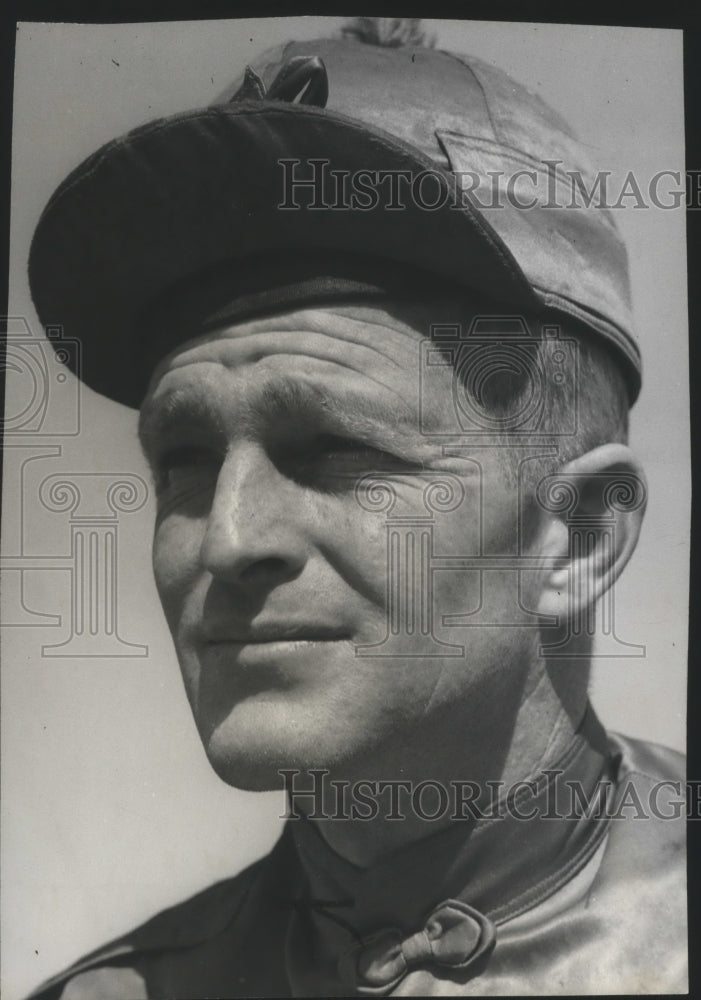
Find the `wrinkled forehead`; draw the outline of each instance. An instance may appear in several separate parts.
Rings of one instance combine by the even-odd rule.
[[[269,357],[308,358],[344,366],[373,378],[394,371],[418,377],[419,347],[437,325],[458,324],[469,318],[470,306],[457,298],[426,301],[389,300],[382,303],[353,303],[301,308],[218,326],[185,340],[160,360],[153,371],[145,404],[156,394],[172,373],[194,370],[193,366],[212,362],[233,370]]]
[[[185,341],[159,361],[140,412],[139,433],[142,440],[155,440],[168,428],[190,424],[195,418],[224,427],[260,426],[272,420],[277,427],[343,420],[359,435],[367,433],[371,424],[387,436],[399,434],[422,438],[421,426],[442,426],[450,409],[450,393],[437,393],[421,401],[421,369],[423,349],[435,323],[462,323],[466,307],[464,301],[443,299],[439,301],[333,304],[312,308],[302,308],[221,326]]]

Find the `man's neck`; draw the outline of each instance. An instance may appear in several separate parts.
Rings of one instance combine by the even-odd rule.
[[[360,778],[348,783],[340,799],[338,784],[332,786],[331,778],[325,786],[324,819],[316,820],[318,829],[330,847],[343,858],[360,867],[370,867],[381,859],[450,825],[454,821],[463,791],[458,790],[455,783],[471,784],[471,801],[494,797],[495,782],[503,790],[545,768],[563,754],[572,740],[586,709],[586,692],[561,700],[562,690],[556,695],[548,671],[543,671],[534,681],[519,707],[511,732],[494,732],[492,739],[468,740],[461,734],[450,740],[443,738],[440,746],[424,744],[424,754],[416,756],[416,747],[407,747],[400,760],[388,761],[383,778],[375,762],[373,769],[375,783],[385,781],[385,785],[362,784]],[[417,734],[417,748],[422,743]]]

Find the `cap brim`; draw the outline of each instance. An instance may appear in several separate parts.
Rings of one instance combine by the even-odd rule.
[[[350,252],[404,262],[496,299],[508,310],[537,306],[535,295],[509,250],[478,211],[455,191],[455,177],[409,145],[353,119],[318,108],[271,101],[243,101],[155,121],[102,148],[75,170],[54,194],[37,225],[29,260],[30,287],[41,322],[63,326],[64,336],[80,340],[83,380],[98,392],[133,407],[140,404],[150,373],[141,369],[134,349],[138,318],[148,304],[181,281],[209,268],[271,252]],[[324,169],[357,178],[361,171],[408,171],[412,179],[427,169],[433,174],[431,197],[439,205],[432,209],[405,195],[399,208],[390,208],[390,184],[365,184],[378,193],[377,204],[351,210],[336,206],[330,190],[321,197],[329,207],[280,208],[286,201],[285,170],[297,169],[296,177],[309,176],[309,160],[326,161]],[[293,200],[308,203],[314,192],[296,187]],[[281,160],[300,160],[299,167],[282,167]],[[439,184],[446,193],[438,199]]]

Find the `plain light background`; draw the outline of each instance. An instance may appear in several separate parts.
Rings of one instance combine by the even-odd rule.
[[[151,504],[120,518],[119,621],[123,639],[149,646],[146,658],[55,659],[42,656],[41,646],[64,638],[65,626],[15,627],[14,573],[7,573],[4,582],[2,708],[3,998],[13,1000],[81,954],[221,877],[234,873],[272,846],[280,827],[281,795],[241,793],[222,784],[208,766],[192,723],[150,572]],[[9,311],[40,333],[25,279],[30,239],[43,206],[66,174],[99,145],[148,119],[207,104],[241,71],[249,57],[285,39],[319,37],[337,29],[342,19],[297,18],[107,26],[22,24],[18,32],[15,82],[10,293]],[[621,638],[647,646],[644,659],[598,659],[592,688],[595,707],[608,727],[684,749],[690,493],[684,210],[630,209],[616,213],[629,247],[635,311],[645,366],[643,393],[632,414],[632,442],[650,477],[649,507],[639,547],[616,590],[616,627]],[[539,93],[571,122],[598,166],[621,179],[632,169],[644,184],[659,170],[684,170],[681,32],[643,29],[472,22],[425,22],[443,48],[469,52],[491,61]],[[81,423],[77,438],[32,438],[33,449],[6,448],[3,490],[3,555],[16,554],[22,531],[26,554],[45,556],[69,552],[67,519],[42,509],[35,491],[40,480],[52,472],[132,472],[148,478],[135,438],[136,414],[80,387]],[[66,616],[69,608],[65,573],[55,570],[27,574],[24,600],[35,611]],[[27,385],[22,374],[8,373],[7,414],[18,412]],[[75,384],[50,399],[55,427],[71,408]],[[31,455],[38,456],[25,466],[24,488],[19,486],[19,466]]]

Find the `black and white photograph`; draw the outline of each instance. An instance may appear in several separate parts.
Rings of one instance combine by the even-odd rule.
[[[2,996],[8,1000],[178,1000],[266,997],[673,995],[688,993],[686,728],[691,490],[686,211],[701,208],[701,175],[685,168],[684,33],[676,28],[351,15],[94,22],[19,20],[15,37],[2,498]]]

